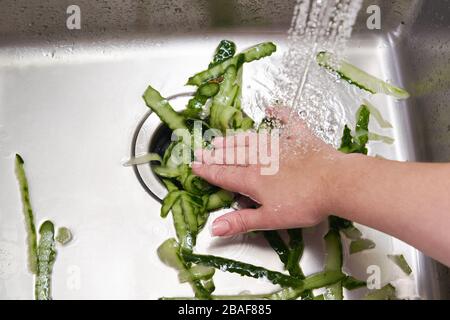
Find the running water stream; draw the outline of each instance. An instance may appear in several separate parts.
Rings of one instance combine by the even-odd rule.
[[[322,140],[337,147],[340,141],[342,130],[345,124],[352,124],[355,112],[365,94],[353,86],[347,84],[317,65],[315,58],[320,51],[330,51],[336,53],[338,57],[345,49],[352,32],[353,26],[362,4],[362,0],[297,0],[291,25],[288,34],[287,49],[277,67],[269,66],[265,68],[263,78],[260,73],[252,79],[260,84],[259,92],[252,103],[265,106],[274,104],[292,107],[293,112],[297,113]]]
[[[361,6],[362,0],[320,0],[316,1],[308,0],[299,0],[296,5],[291,27],[288,33],[289,37],[288,42],[289,49],[283,58],[283,71],[293,83],[289,98],[293,98],[291,102],[294,105],[300,101],[308,78],[308,74],[315,59],[316,54],[320,51],[331,51],[335,52],[343,50],[348,39],[351,35],[352,29],[358,12]],[[295,81],[300,75],[300,81]]]
[[[315,58],[319,51],[328,51],[339,53],[345,49],[347,42],[351,35],[353,26],[363,0],[298,0],[295,9],[291,27],[288,33],[288,50],[283,56],[281,72],[281,79],[278,83],[282,85],[277,91],[278,100],[285,105],[292,106],[297,113],[306,121],[316,134],[326,142],[337,146],[342,128],[349,118],[351,111],[350,101],[354,101],[359,92],[350,89],[344,84],[317,65]]]

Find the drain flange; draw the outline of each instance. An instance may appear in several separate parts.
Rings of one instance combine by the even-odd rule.
[[[162,156],[170,143],[172,133],[170,129],[162,123],[157,115],[150,110],[144,116],[139,123],[135,131],[132,142],[131,151],[131,158],[151,152],[160,154]],[[133,169],[140,183],[147,192],[156,200],[160,202],[167,195],[167,191],[161,180],[153,171],[150,164],[133,165]],[[179,111],[185,108],[190,97],[192,97],[192,92],[182,93],[170,96],[167,99],[175,110]]]

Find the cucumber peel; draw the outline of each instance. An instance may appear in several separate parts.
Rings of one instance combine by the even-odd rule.
[[[215,272],[215,269],[210,267],[206,267],[201,265],[197,265],[192,267],[188,270],[181,270],[178,275],[178,276],[180,283],[190,282],[196,280],[207,280],[212,278]]]
[[[387,255],[389,259],[397,265],[406,275],[410,275],[412,272],[412,270],[407,262],[405,258],[402,254],[398,255]]]
[[[159,258],[163,263],[172,268],[182,273],[189,272],[189,268],[183,260],[179,253],[180,249],[180,246],[176,240],[172,238],[165,240],[158,248],[157,253]],[[199,280],[196,280],[191,278],[186,282],[189,282],[194,292],[197,299],[210,299],[210,294],[211,292],[205,289]]]
[[[278,284],[284,287],[303,287],[303,281],[299,278],[290,276],[276,271],[269,270],[265,268],[234,260],[210,255],[202,255],[196,254],[186,251],[182,251],[181,256],[185,261],[219,269],[223,271],[240,274],[240,275],[255,278],[265,278],[274,284]]]
[[[363,90],[367,91],[370,93],[375,94],[380,93],[392,96],[397,99],[406,99],[410,97],[410,95],[406,90],[392,85],[380,79],[373,76],[351,64],[343,60],[337,61],[333,54],[323,51],[317,54],[316,59],[317,63],[321,66],[339,75],[344,80],[351,84],[356,86]]]
[[[230,65],[237,65],[243,62],[249,62],[263,58],[269,56],[276,51],[276,46],[271,42],[266,42],[254,46],[244,51],[230,59],[228,59],[203,71],[198,73],[190,78],[187,83],[187,85],[191,85],[200,86],[204,83],[210,80],[215,79],[221,76]]]
[[[73,237],[71,231],[66,227],[62,227],[58,228],[57,234],[55,238],[56,241],[62,245],[66,245],[67,244],[71,241]]]
[[[342,244],[340,234],[338,230],[332,229],[324,236],[326,251],[327,253],[325,263],[325,270],[331,272],[336,272],[341,273],[343,277],[345,275],[342,273],[343,259]],[[327,287],[324,296],[325,300],[344,300],[343,292],[342,281],[339,281]]]
[[[390,284],[386,285],[380,289],[375,290],[367,294],[364,298],[364,300],[395,300],[396,298],[396,291],[395,287]]]
[[[153,161],[159,162],[161,163],[162,161],[161,156],[155,153],[149,153],[139,156],[137,156],[128,160],[128,161],[123,164],[124,166],[128,166],[139,165],[149,163]]]
[[[37,245],[37,237],[33,211],[31,204],[29,190],[28,182],[24,168],[24,161],[20,155],[16,153],[15,162],[15,171],[17,179],[19,183],[21,198],[22,200],[23,212],[25,220],[27,234],[28,260],[28,266],[31,273],[37,274],[38,268]]]
[[[366,239],[356,239],[358,240],[353,240],[350,245],[350,254],[354,254],[362,251],[369,250],[375,248],[376,245],[375,244],[372,240]]]
[[[187,129],[186,123],[184,118],[176,112],[166,99],[163,98],[157,90],[150,86],[146,90],[143,95],[143,98],[147,106],[154,112],[155,112],[162,121],[167,124],[168,127],[173,130],[180,129]]]
[[[39,244],[38,249],[38,272],[36,276],[35,291],[35,296],[36,300],[51,300],[51,281],[53,265],[55,260],[56,254],[54,235],[54,226],[52,222],[47,220],[41,226],[39,230],[40,236]]]
[[[342,285],[345,289],[350,290],[358,289],[359,288],[364,287],[368,284],[365,281],[359,280],[351,276],[347,276],[342,282]]]

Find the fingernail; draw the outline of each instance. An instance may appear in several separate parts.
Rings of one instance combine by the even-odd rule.
[[[212,235],[215,236],[221,236],[225,235],[231,230],[231,226],[227,220],[217,220],[213,222],[212,229]]]

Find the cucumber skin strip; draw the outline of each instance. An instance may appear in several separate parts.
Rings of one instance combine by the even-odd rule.
[[[180,201],[176,201],[172,207],[172,213],[173,221],[177,237],[178,238],[182,248],[184,248],[188,250],[192,250],[194,240],[186,222],[181,205]]]
[[[372,240],[366,239],[360,239],[356,240],[353,240],[350,245],[350,254],[355,254],[362,251],[369,250],[375,248],[376,245],[375,244]]]
[[[342,283],[341,281],[329,286],[326,288],[326,292],[324,294],[324,300],[342,300],[344,299],[343,292],[343,288]]]
[[[198,226],[197,217],[194,211],[194,207],[189,202],[189,195],[185,194],[182,194],[179,199],[183,214],[186,224],[193,238],[195,245],[195,238],[198,232]]]
[[[304,289],[313,290],[311,289],[323,288],[321,287],[332,285],[344,279],[345,278],[345,274],[340,271],[324,271],[309,276],[305,278],[304,283]]]
[[[330,271],[341,271],[343,264],[343,258],[341,238],[339,232],[335,230],[330,230],[324,238],[325,240],[325,245],[327,254],[326,259],[325,266],[325,270]]]
[[[197,74],[192,77],[188,79],[187,85],[191,85],[200,86],[205,82],[218,77],[222,75],[229,66],[237,63],[239,55],[227,60],[211,68]]]
[[[338,230],[332,229],[324,236],[326,251],[327,253],[325,265],[325,270],[329,271],[340,272],[342,273],[343,259],[342,244],[340,234]],[[343,294],[342,281],[339,282],[327,287],[324,296],[325,300],[343,300]]]
[[[368,136],[369,140],[374,141],[379,141],[386,144],[392,145],[395,141],[394,139],[388,136],[381,135],[371,132],[369,132]]]
[[[41,226],[39,231],[40,235],[40,238],[38,250],[38,272],[36,276],[35,291],[35,296],[36,300],[51,300],[51,281],[53,265],[55,261],[56,253],[55,247],[54,232],[54,224],[50,221],[45,221]]]
[[[270,231],[265,231],[264,230],[263,235],[266,240],[272,248],[277,254],[281,262],[287,267],[287,265],[289,257],[289,253],[290,253],[289,249],[279,234],[278,231],[272,230]]]
[[[222,189],[210,195],[209,196],[206,202],[206,210],[208,211],[212,211],[217,210],[221,208],[228,207],[232,204],[234,197],[234,193]]]
[[[370,292],[362,299],[365,300],[395,300],[396,298],[396,291],[395,287],[390,284],[386,285],[380,289]]]
[[[169,193],[173,191],[177,191],[179,190],[177,186],[169,179],[162,179],[163,182],[165,186]]]
[[[175,178],[179,177],[181,173],[180,172],[178,169],[179,168],[173,168],[162,166],[154,166],[153,168],[154,174],[155,172],[158,176],[166,178]]]
[[[290,249],[286,265],[286,268],[291,276],[295,276],[304,279],[305,275],[300,265],[300,261],[303,255],[304,249],[303,232],[301,228],[294,229],[288,229],[287,232],[289,236],[289,245]],[[312,291],[308,290],[302,292],[301,296],[302,300],[307,298],[313,296]]]
[[[167,216],[169,212],[173,206],[178,200],[181,195],[182,191],[176,190],[172,191],[170,191],[164,199],[161,207],[160,216],[163,218],[167,217]]]
[[[222,40],[217,47],[212,61],[209,65],[209,69],[210,68],[227,60],[231,58],[235,55],[236,51],[236,45],[233,41],[227,40]]]
[[[19,183],[22,202],[23,210],[26,226],[27,235],[28,257],[28,266],[31,273],[37,274],[38,269],[37,246],[37,238],[36,229],[35,225],[33,212],[30,199],[28,183],[24,168],[24,161],[20,155],[16,153],[15,166],[15,170],[17,179]]]
[[[276,230],[262,232],[264,237],[271,247],[277,254],[280,260],[284,265],[284,267],[289,273],[292,276],[304,279],[304,275],[300,267],[299,263],[303,250],[301,235],[301,229],[286,230],[289,234],[290,240],[289,242],[290,248],[289,248]],[[287,299],[295,299],[304,294],[308,294],[308,291],[291,289],[285,289],[285,290],[272,294],[273,298],[280,299],[286,298]],[[300,230],[300,234],[298,234],[298,230]]]
[[[181,270],[178,275],[179,282],[182,283],[199,280],[208,280],[212,278],[215,272],[215,269],[210,267],[205,267],[201,265],[196,265],[187,270]]]
[[[341,282],[343,287],[348,290],[354,290],[363,287],[367,286],[367,285],[366,281],[359,280],[351,276],[348,276]]]
[[[216,96],[213,99],[213,100],[210,112],[210,123],[212,128],[227,129],[221,127],[221,116],[225,108],[231,106],[233,98],[231,95],[232,94],[237,73],[235,65],[229,65],[224,72],[224,79],[220,85],[220,89]],[[231,59],[226,61],[231,61]]]
[[[334,66],[329,63],[333,56],[331,53],[322,51],[317,54],[316,60],[319,65],[339,75],[344,80],[351,84],[356,86],[363,90],[373,94],[382,93],[392,96],[398,99],[406,99],[410,97],[409,93],[404,89],[391,85],[380,79],[373,76],[351,64],[345,61],[340,61],[338,66]],[[369,87],[368,81],[374,84],[375,88]]]
[[[187,106],[187,109],[197,115],[202,111],[203,107],[209,98],[217,94],[219,90],[219,83],[214,83],[207,82],[199,86],[193,98],[190,99]],[[216,49],[212,62],[208,65],[208,70],[216,65],[220,64],[227,60],[231,59],[234,55],[236,51],[236,46],[233,41],[226,40],[222,40]],[[183,115],[186,117],[186,114]]]
[[[304,286],[297,288],[286,288],[268,296],[267,299],[274,300],[289,300],[296,299],[304,293],[304,292],[309,291],[323,287],[333,285],[341,281],[345,276],[342,272],[336,271],[324,271],[309,276],[304,279]]]
[[[161,157],[158,154],[154,153],[150,153],[142,155],[141,155],[130,159],[122,165],[127,167],[130,166],[145,164],[149,163],[153,161],[157,161],[161,163],[162,161]]]
[[[279,272],[273,271],[257,266],[226,258],[207,255],[199,255],[184,251],[181,252],[182,256],[185,261],[212,267],[216,268],[223,271],[234,273],[255,278],[265,278],[275,284],[278,284],[282,286],[293,287],[303,287],[303,282],[301,279],[283,274]]]
[[[266,240],[279,257],[280,261],[284,264],[285,268],[289,273],[290,275],[295,277],[304,278],[304,275],[299,265],[299,261],[302,255],[303,251],[303,242],[302,238],[301,229],[291,229],[287,231],[290,238],[289,244],[290,248],[285,244],[278,231],[264,231],[263,235]]]
[[[175,111],[166,99],[162,97],[160,93],[152,87],[148,85],[148,87],[143,95],[143,98],[146,104],[152,111],[156,113],[163,123],[164,122],[171,130],[182,129],[187,129],[187,127],[184,118]]]
[[[346,276],[339,272],[332,272],[326,271],[314,274],[305,278],[304,283],[304,287],[294,288],[286,288],[269,294],[243,295],[212,295],[211,300],[287,300],[297,299],[304,291],[320,288],[326,286],[330,286],[342,280]],[[193,297],[164,297],[160,300],[197,300]]]
[[[73,238],[72,232],[66,227],[59,227],[56,235],[55,240],[62,245],[65,245],[69,243]]]
[[[291,249],[288,256],[287,265],[287,269],[292,276],[297,276],[301,278],[306,278],[300,266],[300,260],[303,254],[304,248],[304,244],[302,232],[302,229],[289,229],[287,231],[290,238],[289,245]]]
[[[276,46],[271,42],[265,42],[267,43],[262,43],[248,49],[230,59],[227,60],[213,67],[203,71],[193,76],[188,80],[187,85],[191,85],[200,86],[205,82],[209,80],[217,78],[223,74],[229,65],[237,64],[242,58],[244,62],[249,62],[263,58],[270,55],[276,51]]]
[[[157,252],[159,259],[166,265],[180,272],[189,272],[189,268],[179,255],[179,244],[175,239],[171,238],[165,241],[158,247]],[[189,282],[195,294],[195,299],[210,299],[210,293],[204,288],[199,280],[193,280]]]
[[[384,119],[381,113],[378,109],[378,108],[373,105],[368,101],[365,98],[363,101],[363,105],[367,107],[371,114],[374,118],[380,127],[384,129],[391,129],[393,128],[392,124],[388,121]]]
[[[387,257],[399,267],[406,275],[410,275],[412,272],[412,270],[406,260],[403,254],[399,255],[392,255],[388,254]]]

